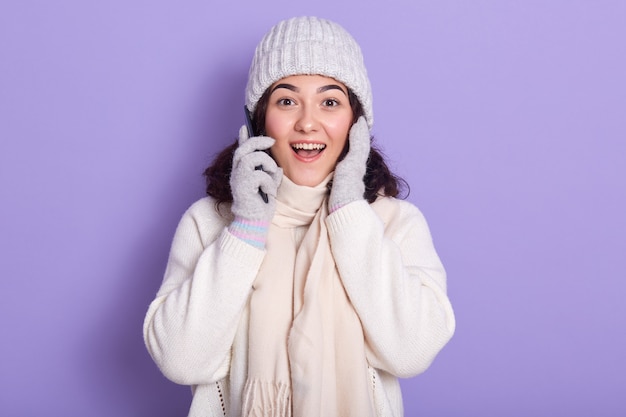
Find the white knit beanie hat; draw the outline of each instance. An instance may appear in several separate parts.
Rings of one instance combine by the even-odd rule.
[[[257,46],[250,69],[245,94],[247,108],[253,112],[261,96],[275,82],[285,77],[295,75],[321,75],[330,77],[346,85],[357,97],[363,108],[365,117],[370,128],[373,124],[372,93],[360,47],[352,36],[338,24],[325,19],[313,17],[297,17],[282,21],[276,25],[268,32]]]

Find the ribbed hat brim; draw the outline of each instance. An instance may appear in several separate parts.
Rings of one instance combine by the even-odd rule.
[[[372,97],[371,88],[360,47],[348,32],[336,23],[323,19],[312,17],[299,17],[280,22],[267,33],[257,47],[249,73],[248,83],[246,89],[246,106],[253,112],[259,99],[270,86],[280,79],[294,75],[321,75],[333,78],[349,87],[359,100],[363,108],[369,127],[373,125]]]

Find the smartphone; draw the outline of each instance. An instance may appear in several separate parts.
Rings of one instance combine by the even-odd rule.
[[[255,136],[255,134],[252,123],[252,119],[251,114],[248,108],[244,104],[244,109],[246,124],[247,129],[248,133],[248,136],[251,137]]]
[[[247,130],[248,132],[248,137],[252,137],[255,136],[252,121],[251,115],[249,109],[244,104],[244,110]],[[266,204],[270,201],[269,200],[267,194],[261,190],[259,186],[258,192],[261,197]],[[255,167],[255,170],[262,170],[262,166],[260,165]]]

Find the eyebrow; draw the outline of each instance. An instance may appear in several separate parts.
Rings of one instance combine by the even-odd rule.
[[[338,85],[334,84],[330,84],[318,88],[316,93],[322,93],[331,90],[338,90],[347,95],[343,88]],[[270,94],[276,90],[280,88],[284,88],[297,93],[301,89],[291,84],[286,83],[282,83],[276,85],[270,92]]]
[[[340,87],[341,86],[334,84],[330,84],[332,85],[321,86],[323,87],[318,88],[317,92],[320,93],[331,90],[335,90],[335,89],[340,91],[346,95],[347,97],[347,93],[344,90],[344,89]]]

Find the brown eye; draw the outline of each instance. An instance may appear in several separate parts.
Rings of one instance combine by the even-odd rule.
[[[292,100],[288,98],[282,98],[277,101],[277,104],[281,106],[290,106],[294,104],[293,100]]]
[[[335,107],[339,105],[339,102],[335,99],[328,99],[324,100],[324,106],[327,107]]]

